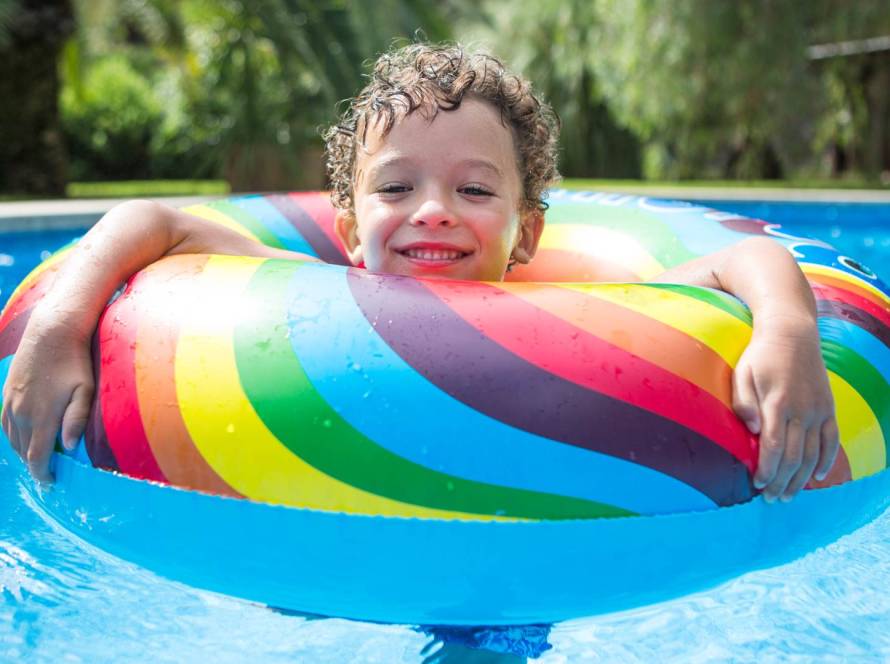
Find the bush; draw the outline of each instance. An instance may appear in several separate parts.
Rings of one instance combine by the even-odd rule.
[[[71,84],[64,88],[61,97],[62,122],[70,154],[70,179],[82,181],[144,179],[151,176],[151,143],[163,119],[163,109],[153,90],[152,85],[121,56],[108,56],[92,64],[86,72],[80,94]]]

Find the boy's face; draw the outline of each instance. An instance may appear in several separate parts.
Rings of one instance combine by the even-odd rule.
[[[369,270],[410,276],[493,281],[502,279],[511,255],[526,263],[534,253],[544,221],[538,212],[521,212],[522,190],[512,134],[490,103],[473,98],[465,98],[458,110],[438,112],[432,122],[419,111],[399,120],[385,138],[375,126],[369,128],[364,148],[358,148],[354,186],[355,217],[341,210],[337,217],[336,229],[354,264],[364,263]]]

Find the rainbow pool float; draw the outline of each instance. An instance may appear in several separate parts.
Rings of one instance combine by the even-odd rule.
[[[787,235],[776,225],[687,204],[622,195],[554,190],[536,262],[517,269],[504,284],[419,280],[349,268],[332,231],[333,209],[324,193],[236,197],[187,210],[268,244],[318,256],[327,264],[222,256],[179,256],[162,260],[136,275],[106,311],[94,340],[98,395],[85,438],[73,453],[53,455],[57,487],[48,493],[24,482],[47,514],[90,543],[176,580],[281,608],[362,619],[429,624],[516,624],[554,621],[636,606],[709,587],[746,571],[786,562],[859,527],[890,506],[890,295],[871,270],[818,241]],[[829,476],[788,504],[767,505],[752,488],[758,443],[731,411],[731,371],[750,338],[750,313],[726,293],[674,284],[590,284],[592,259],[613,261],[644,280],[691,258],[726,247],[752,234],[771,236],[796,256],[817,297],[822,347],[837,408],[842,450]],[[0,319],[0,384],[4,379],[27,320],[65,254],[64,249],[35,270],[14,293]],[[4,438],[1,454],[16,460]]]

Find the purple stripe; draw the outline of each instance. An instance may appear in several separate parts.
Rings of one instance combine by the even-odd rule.
[[[752,498],[753,490],[746,467],[721,446],[671,420],[578,385],[546,371],[513,354],[472,327],[418,281],[408,278],[384,277],[350,269],[348,279],[352,294],[367,320],[390,347],[409,365],[446,393],[477,410],[508,425],[547,438],[635,462],[671,476],[698,489],[720,505],[736,504]]]
[[[85,442],[88,455],[94,467],[119,471],[119,466],[108,442],[106,431],[104,425],[101,409],[101,400],[98,394],[98,388],[100,384],[100,352],[97,332],[93,335],[92,350],[94,381],[97,391],[94,398],[85,435]]]
[[[265,196],[266,200],[277,209],[294,227],[313,249],[318,257],[325,262],[337,265],[349,265],[342,254],[319,227],[311,216],[290,196],[277,194]]]
[[[820,317],[829,317],[849,322],[865,330],[878,339],[886,346],[890,347],[890,328],[871,314],[849,303],[829,300],[817,300],[817,312]]]

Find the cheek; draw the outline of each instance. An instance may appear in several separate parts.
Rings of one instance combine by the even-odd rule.
[[[519,228],[519,221],[517,216],[513,215],[505,218],[501,216],[493,223],[488,227],[491,228],[488,240],[492,247],[507,254],[512,250],[518,236]]]
[[[387,242],[398,225],[394,220],[392,215],[385,209],[369,210],[358,225],[358,237],[362,247],[366,263],[369,260],[376,263],[382,258]]]

